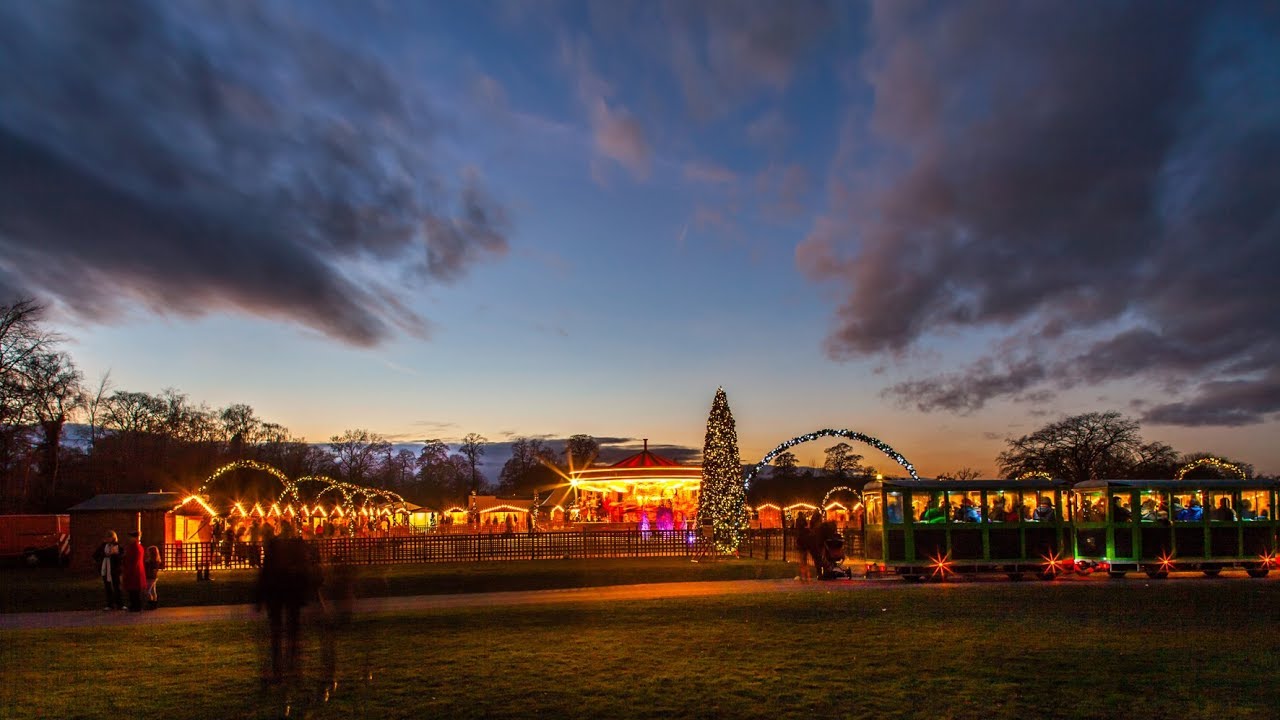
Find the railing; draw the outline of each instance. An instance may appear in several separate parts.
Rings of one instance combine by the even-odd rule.
[[[697,530],[649,531],[633,530],[579,532],[575,531],[545,531],[533,533],[488,533],[470,534],[444,533],[310,540],[322,561],[340,564],[391,564],[473,562],[510,560],[673,557],[703,558],[715,554],[711,541]],[[238,542],[229,547],[210,543],[168,543],[164,548],[166,568],[172,570],[207,568],[244,568],[259,566],[262,546]],[[742,557],[794,561],[797,555],[794,531],[785,529],[757,529],[748,531],[738,553]],[[854,558],[862,556],[862,536],[847,528],[844,532],[846,556]]]
[[[432,534],[309,540],[323,561],[341,564],[393,564],[579,558],[704,557],[711,553],[711,545],[695,530],[652,531],[629,530],[588,532],[570,531],[526,533]],[[166,569],[229,568],[257,567],[261,557],[261,545],[238,543],[228,546],[205,543],[172,543],[164,547]]]
[[[772,528],[770,529],[756,529],[748,531],[739,549],[740,556],[770,560],[796,561],[798,552],[796,547],[795,530],[788,528]],[[847,526],[840,531],[845,544],[844,549],[846,558],[864,558],[864,539],[862,533],[852,526]]]

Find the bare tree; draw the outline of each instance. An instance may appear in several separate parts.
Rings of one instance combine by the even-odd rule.
[[[519,438],[512,444],[512,457],[504,464],[500,475],[499,492],[508,495],[522,495],[531,492],[546,481],[556,475],[545,467],[554,461],[554,452],[540,440],[535,438]]]
[[[1138,423],[1116,412],[1093,413],[1068,417],[1045,426],[1031,434],[1008,442],[1009,448],[998,456],[997,461],[1003,474],[1011,478],[1029,472],[1043,472],[1075,483],[1095,478],[1124,476],[1133,464],[1142,446]]]
[[[853,448],[847,443],[841,442],[829,448],[825,452],[826,457],[824,468],[832,479],[841,482],[847,481],[851,477],[859,473],[861,469],[860,463],[864,456],[853,452]]]
[[[50,352],[36,354],[28,358],[23,373],[26,377],[34,418],[42,431],[40,474],[45,483],[46,499],[56,498],[62,433],[70,413],[78,409],[82,394],[80,383],[82,377],[67,354]]]
[[[105,415],[108,393],[111,388],[110,371],[106,371],[100,378],[96,388],[92,394],[86,393],[82,404],[85,410],[90,430],[89,441],[90,453],[94,449],[105,427]]]
[[[485,445],[488,439],[476,433],[469,433],[463,439],[459,452],[467,459],[470,481],[470,491],[477,493],[484,479],[478,470],[479,459],[485,455]]]
[[[567,439],[563,453],[565,464],[570,470],[577,470],[589,467],[594,463],[599,453],[599,443],[592,436],[584,434],[574,434]]]
[[[349,482],[361,483],[374,474],[381,464],[381,460],[390,452],[391,444],[382,436],[364,429],[348,430],[341,435],[331,436],[329,446],[334,456],[334,462],[340,476]]]

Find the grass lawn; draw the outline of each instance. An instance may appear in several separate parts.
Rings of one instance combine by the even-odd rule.
[[[788,578],[796,573],[795,564],[751,559],[699,562],[676,558],[588,560],[549,560],[448,564],[380,565],[359,567],[359,597],[380,597],[568,588],[661,582]],[[0,572],[0,613],[99,609],[105,604],[101,580],[91,573],[54,568],[13,568]],[[162,572],[158,587],[164,606],[193,606],[249,603],[257,574],[255,570],[214,570],[212,582],[196,582],[194,572]]]
[[[201,718],[281,717],[332,718],[510,717],[593,718],[809,718],[911,716],[933,718],[1075,718],[1080,717],[1275,718],[1280,705],[1280,581],[1206,580],[916,585],[886,581],[838,588],[816,584],[791,592],[676,600],[466,609],[360,618],[338,634],[338,686],[326,703],[321,699],[318,638],[309,634],[303,679],[283,688],[260,688],[261,626],[250,623],[177,624],[172,626],[6,632],[0,639],[0,717]]]

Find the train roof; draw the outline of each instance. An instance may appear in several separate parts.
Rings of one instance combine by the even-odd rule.
[[[1094,489],[1108,487],[1187,489],[1238,488],[1244,487],[1255,488],[1273,488],[1279,486],[1280,482],[1270,479],[1248,478],[1217,478],[1213,479],[1102,479],[1084,481],[1076,484],[1074,489]]]
[[[884,488],[937,491],[942,490],[1005,490],[1028,489],[1069,489],[1069,484],[1061,480],[1035,477],[1021,480],[1001,479],[951,480],[947,479],[888,479],[873,481],[864,486],[864,491],[874,491]]]

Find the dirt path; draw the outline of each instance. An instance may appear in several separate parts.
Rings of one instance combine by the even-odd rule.
[[[736,581],[683,582],[546,590],[357,599],[356,611],[361,614],[378,614],[474,607],[517,606],[572,602],[666,599],[767,592],[789,592],[822,588],[824,584],[805,585],[791,580],[744,580]],[[177,607],[137,613],[114,611],[76,611],[0,614],[0,630],[130,626],[178,623],[247,620],[261,617],[250,604],[223,606]],[[847,581],[830,585],[849,585]]]

